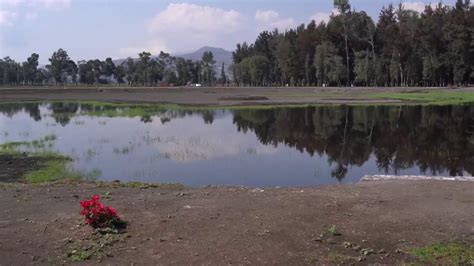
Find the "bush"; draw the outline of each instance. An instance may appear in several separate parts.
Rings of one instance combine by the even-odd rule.
[[[83,209],[80,214],[85,216],[87,224],[96,229],[103,229],[108,228],[116,230],[120,229],[125,228],[126,224],[118,215],[116,210],[112,207],[108,206],[104,206],[100,201],[100,196],[94,195],[91,200],[81,201],[80,204]]]

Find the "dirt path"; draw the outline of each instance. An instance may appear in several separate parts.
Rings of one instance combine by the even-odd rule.
[[[101,186],[81,183],[34,186],[30,185],[4,185],[0,189],[0,265],[13,265],[68,263],[73,259],[80,260],[87,264],[100,262],[112,265],[201,264],[215,265],[232,264],[277,264],[284,265],[353,263],[360,264],[378,263],[391,264],[413,261],[415,259],[404,252],[407,248],[431,244],[441,241],[474,242],[474,182],[426,181],[389,181],[383,182],[366,182],[358,184],[312,188],[278,188],[265,190],[238,188],[210,188],[175,190],[129,188],[111,184]],[[107,195],[103,203],[116,207],[129,224],[126,234],[100,236],[95,234],[81,222],[79,201],[90,197],[93,193]]]
[[[224,106],[235,105],[276,104],[290,104],[319,103],[323,104],[334,103],[346,104],[369,103],[396,103],[400,100],[389,100],[373,99],[368,95],[378,92],[418,92],[440,90],[435,88],[322,88],[178,88],[158,88],[122,87],[112,88],[108,87],[102,88],[80,88],[74,87],[68,88],[46,87],[26,88],[19,87],[0,89],[0,102],[39,100],[89,100],[119,102],[173,103],[191,105],[220,105]],[[473,88],[467,88],[456,91],[468,90],[474,92]]]

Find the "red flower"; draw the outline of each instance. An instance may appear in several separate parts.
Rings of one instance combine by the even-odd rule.
[[[94,195],[91,200],[85,201],[81,201],[80,206],[84,209],[79,213],[84,216],[85,216],[86,222],[89,225],[95,228],[105,228],[109,227],[116,228],[123,227],[125,224],[119,217],[116,210],[112,207],[108,206],[108,207],[104,206],[100,201],[100,196]]]

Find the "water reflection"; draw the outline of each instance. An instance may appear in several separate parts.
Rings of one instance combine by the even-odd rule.
[[[106,180],[125,179],[152,182],[179,182],[191,185],[224,184],[258,186],[291,185],[312,185],[342,181],[354,182],[365,174],[403,174],[474,175],[474,106],[391,106],[363,107],[322,107],[254,109],[227,111],[223,110],[211,111],[170,110],[162,106],[126,106],[68,103],[51,103],[45,104],[30,103],[26,104],[0,104],[0,143],[10,141],[29,140],[49,134],[57,134],[55,149],[76,158],[73,166],[81,170],[99,169]]]

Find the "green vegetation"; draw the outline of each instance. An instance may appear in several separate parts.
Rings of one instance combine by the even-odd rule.
[[[376,22],[364,11],[352,7],[349,0],[334,0],[334,7],[339,11],[326,22],[317,24],[314,20],[306,25],[302,24],[295,29],[289,29],[284,32],[276,31],[262,31],[253,43],[238,44],[233,54],[233,69],[234,82],[238,85],[263,86],[274,85],[306,86],[317,85],[337,86],[341,85],[374,86],[444,86],[448,84],[472,84],[474,77],[474,54],[471,49],[473,42],[470,30],[473,26],[474,9],[468,0],[457,0],[453,6],[446,5],[427,6],[423,12],[418,12],[408,9],[401,3],[397,6],[389,5],[383,7]]]
[[[87,261],[91,259],[101,259],[107,256],[106,251],[111,247],[117,243],[124,242],[127,237],[127,234],[121,234],[108,233],[104,234],[96,234],[93,238],[95,239],[88,241],[86,240],[79,243],[70,243],[66,253],[67,257],[71,259],[74,262],[82,262]]]
[[[23,156],[22,152],[27,153],[29,157],[35,158],[38,162],[38,166],[34,168],[23,176],[24,181],[31,183],[36,183],[51,182],[63,179],[77,179],[81,178],[81,174],[74,172],[69,169],[68,165],[71,160],[70,158],[47,150],[52,147],[53,143],[52,142],[58,138],[54,135],[48,135],[38,140],[15,142],[8,142],[0,145],[0,154],[13,156],[13,158],[20,156]]]
[[[332,263],[339,265],[351,262],[353,263],[357,261],[358,258],[356,257],[351,256],[337,253],[330,253],[328,256],[328,260]]]
[[[55,155],[49,155],[51,156],[40,157],[42,158],[39,169],[31,171],[24,176],[25,181],[29,183],[39,183],[52,182],[64,179],[80,179],[83,177],[80,173],[72,171],[68,168],[69,158]],[[35,154],[31,156],[39,156]]]
[[[339,231],[338,233],[337,227],[335,225],[331,225],[333,226],[329,227],[327,231],[333,236],[339,236],[341,235]]]
[[[402,100],[405,102],[410,102],[418,104],[443,105],[448,105],[465,104],[474,103],[474,92],[444,91],[435,91],[437,92],[414,93],[378,93],[369,95],[369,97],[377,99],[395,99]]]
[[[408,253],[425,263],[440,265],[470,265],[474,264],[474,245],[469,245],[454,243],[439,243],[423,247],[413,248],[408,251]]]
[[[51,148],[53,143],[51,143],[57,139],[56,135],[52,134],[45,136],[45,137],[38,140],[28,141],[9,142],[1,144],[0,145],[0,153],[7,153],[5,152],[12,153],[16,153],[23,148],[28,150],[32,149],[36,151],[45,149],[46,147]]]
[[[383,6],[376,21],[364,11],[351,6],[350,0],[334,0],[334,8],[338,11],[326,22],[317,24],[314,20],[283,32],[278,30],[261,32],[253,43],[239,43],[233,53],[233,84],[239,86],[300,86],[323,85],[334,86],[338,85],[379,86],[445,86],[449,84],[463,85],[474,83],[474,57],[473,46],[474,8],[470,0],[456,0],[453,5],[427,5],[421,13],[407,8],[401,3],[397,7],[392,4]],[[43,69],[38,67],[39,54],[34,53],[23,62],[17,62],[8,57],[0,59],[0,85],[64,84],[84,85],[117,83],[131,86],[184,85],[195,83],[210,85],[229,83],[224,70],[220,77],[217,81],[214,68],[215,62],[212,52],[206,51],[200,60],[188,60],[162,52],[154,56],[150,52],[144,51],[138,54],[138,59],[129,58],[116,65],[110,57],[104,60],[94,59],[75,62],[64,49],[58,49],[49,58],[49,64]]]

